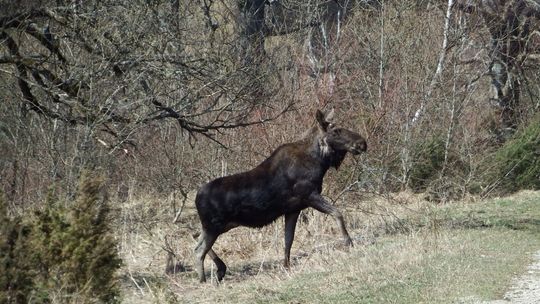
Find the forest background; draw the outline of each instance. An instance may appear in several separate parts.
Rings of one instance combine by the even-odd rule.
[[[166,200],[166,213],[177,223],[189,195],[208,180],[254,167],[280,145],[298,139],[313,123],[316,109],[335,109],[338,123],[362,134],[368,141],[368,153],[348,160],[326,179],[324,195],[349,206],[370,195],[378,196],[407,191],[420,193],[433,202],[449,202],[472,196],[484,197],[540,188],[540,23],[540,2],[534,0],[446,1],[424,0],[387,1],[367,0],[304,1],[286,0],[213,0],[57,1],[1,1],[0,6],[0,181],[7,217],[12,219],[47,209],[47,201],[61,201],[69,211],[69,201],[94,201]],[[100,187],[84,181],[88,171],[99,172]]]

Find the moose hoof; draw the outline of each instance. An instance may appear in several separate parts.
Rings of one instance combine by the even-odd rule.
[[[283,263],[283,265],[286,270],[290,270],[291,267],[290,262],[291,261],[285,260]]]
[[[224,267],[217,270],[217,276],[218,282],[221,282],[224,277],[226,273],[226,267]]]
[[[348,247],[353,247],[353,243],[351,239],[350,238],[346,238],[345,241],[345,245]]]

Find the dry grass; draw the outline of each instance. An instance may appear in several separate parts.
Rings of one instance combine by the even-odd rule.
[[[173,223],[175,215],[171,198],[163,200],[147,199],[129,199],[119,207],[117,221],[121,250],[125,265],[124,282],[135,295],[134,299],[143,294],[151,296],[152,284],[147,280],[160,281],[165,285],[174,284],[181,290],[199,288],[193,269],[193,258],[192,251],[195,244],[194,236],[198,231],[198,220],[193,203],[193,193],[191,193],[177,223]],[[283,220],[279,219],[276,223],[260,229],[237,228],[221,236],[215,244],[214,249],[228,265],[230,272],[226,277],[227,281],[242,282],[267,273],[281,274],[287,277],[292,275],[281,266],[283,251]],[[369,199],[356,197],[357,204],[344,206],[341,202],[336,202],[345,213],[350,233],[359,247],[372,242],[378,235],[386,233],[386,229],[396,229],[400,227],[399,219],[417,210],[424,203],[412,195],[401,194],[396,198],[373,197]],[[298,262],[310,260],[314,254],[325,252],[331,256],[341,253],[346,254],[341,245],[338,228],[333,218],[319,213],[313,210],[306,210],[300,218],[292,251],[292,259]],[[180,272],[170,277],[164,275],[167,264],[168,250],[173,252]],[[207,258],[206,269],[212,269],[213,264]],[[303,265],[296,265],[294,271],[302,270]],[[177,202],[177,208],[182,204]]]
[[[408,193],[385,197],[378,196],[346,197],[345,200],[358,202],[339,206],[346,215],[356,246],[351,249],[344,248],[339,239],[339,233],[333,218],[308,210],[300,220],[292,252],[295,266],[289,271],[282,267],[283,220],[262,229],[237,228],[220,237],[214,248],[230,268],[223,284],[199,284],[193,271],[192,250],[195,244],[193,234],[199,231],[191,200],[187,203],[178,223],[173,225],[174,213],[171,200],[130,200],[121,207],[118,219],[121,242],[121,251],[125,264],[123,278],[125,303],[178,302],[201,303],[220,302],[255,303],[262,302],[304,303],[313,302],[408,303],[451,302],[471,295],[487,299],[501,293],[512,275],[526,264],[528,252],[540,246],[536,231],[528,229],[514,229],[499,219],[523,221],[524,217],[534,218],[540,211],[532,203],[540,194],[528,192],[506,201],[502,200],[476,203],[458,203],[436,206]],[[178,273],[166,276],[167,250],[175,253]],[[522,211],[522,216],[510,217],[500,212],[509,202],[517,202],[509,212]],[[213,264],[207,259],[206,270],[213,270]],[[491,228],[486,222],[494,223]],[[467,224],[478,222],[477,226]]]

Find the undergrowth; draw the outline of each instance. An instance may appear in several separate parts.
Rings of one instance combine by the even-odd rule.
[[[113,303],[119,301],[119,291],[116,281],[116,272],[122,265],[117,253],[116,244],[109,227],[108,220],[109,209],[106,201],[102,196],[101,186],[103,182],[102,177],[85,172],[81,178],[78,194],[75,200],[68,202],[62,202],[53,195],[49,195],[42,210],[23,218],[8,216],[4,201],[0,202],[0,271],[2,275],[0,281],[0,303]]]
[[[489,190],[495,189],[500,193],[512,193],[523,189],[540,190],[540,115],[537,118],[532,120],[528,126],[517,133],[512,139],[508,141],[492,155],[488,157],[485,166],[488,172],[488,181],[490,185]]]

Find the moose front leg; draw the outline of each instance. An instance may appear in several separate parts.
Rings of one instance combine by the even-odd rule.
[[[310,194],[309,206],[323,213],[333,216],[336,220],[340,229],[346,245],[351,246],[353,245],[352,240],[347,232],[343,216],[341,212],[337,208],[325,201],[323,197],[319,194]]]
[[[300,213],[300,211],[292,213],[290,213],[285,215],[285,237],[284,260],[284,265],[286,268],[290,268],[290,252],[292,245],[294,237],[297,220]]]

